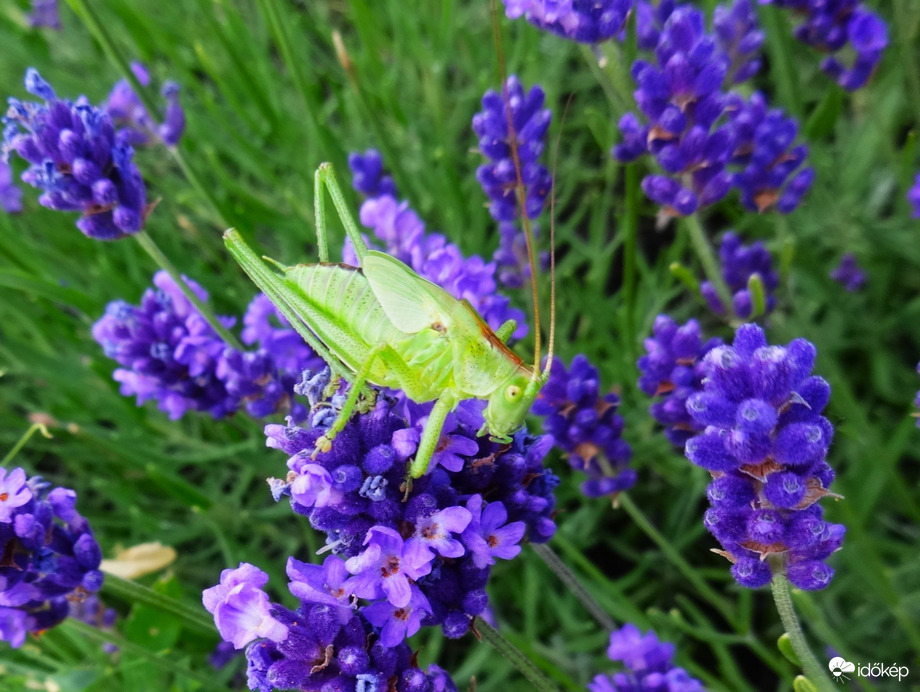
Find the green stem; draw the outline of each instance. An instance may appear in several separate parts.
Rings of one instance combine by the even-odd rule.
[[[220,685],[210,676],[206,676],[195,672],[175,663],[164,656],[132,643],[126,639],[73,618],[69,618],[59,627],[71,636],[116,645],[122,653],[144,659],[158,666],[164,670],[197,682],[209,690],[225,690],[224,686]]]
[[[729,319],[734,317],[732,296],[725,282],[720,270],[714,253],[705,235],[703,228],[697,215],[693,214],[681,218],[695,252],[702,266],[707,279],[712,283]]]
[[[624,294],[627,344],[631,362],[636,361],[636,326],[635,322],[636,304],[637,233],[638,229],[639,197],[639,185],[637,164],[631,163],[625,166],[625,210],[622,221],[624,227],[625,237],[623,251],[623,284]]]
[[[184,295],[194,306],[209,324],[227,345],[237,350],[244,350],[242,344],[221,324],[219,319],[210,306],[201,301],[175,267],[145,231],[141,231],[134,236],[143,248],[160,267],[166,271]]]
[[[500,653],[532,684],[534,690],[541,692],[560,692],[555,684],[550,680],[538,669],[534,663],[494,628],[480,618],[475,621],[475,629],[482,637]]]
[[[734,622],[732,609],[726,601],[712,589],[709,585],[699,574],[680,554],[674,547],[652,524],[649,520],[635,504],[627,493],[621,493],[618,498],[619,504],[643,532],[656,544],[666,557],[712,606],[716,608],[729,623]]]
[[[103,587],[104,592],[129,603],[140,603],[159,611],[171,614],[182,620],[184,624],[195,630],[212,636],[216,631],[214,623],[202,606],[194,608],[179,601],[161,594],[135,581],[124,579],[113,574],[106,572]]]
[[[804,671],[809,680],[822,692],[830,692],[836,689],[826,673],[826,667],[821,665],[815,657],[805,638],[792,603],[789,583],[784,573],[780,570],[774,570],[771,585],[776,607],[793,649],[801,662]]]
[[[43,436],[48,439],[52,438],[45,425],[41,423],[34,423],[26,431],[0,462],[0,466],[6,467],[11,461],[28,442],[35,432],[40,430]]]
[[[583,585],[575,574],[547,544],[530,544],[533,549],[555,575],[560,579],[579,601],[588,612],[606,632],[612,632],[617,626],[615,621],[599,604]]]
[[[159,110],[149,90],[141,84],[131,68],[129,63],[118,49],[111,36],[86,0],[67,0],[72,9],[81,19],[93,37],[99,42],[109,59],[120,73],[129,81],[133,90],[152,118]],[[189,183],[208,204],[222,229],[234,225],[228,221],[229,217],[222,211],[217,199],[187,162],[177,146],[167,147]]]
[[[898,41],[902,59],[901,63],[905,69],[908,86],[908,91],[914,113],[920,115],[920,73],[916,61],[916,46],[915,39],[917,23],[916,16],[912,18],[908,5],[909,0],[897,0],[894,5],[895,21],[898,28]]]

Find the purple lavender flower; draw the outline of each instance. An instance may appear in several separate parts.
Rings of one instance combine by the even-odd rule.
[[[23,468],[10,470],[0,467],[0,554],[4,555],[0,569],[0,640],[7,641],[15,648],[22,646],[29,631],[35,633],[56,626],[70,614],[69,601],[86,599],[99,590],[103,582],[103,574],[99,570],[101,551],[86,520],[76,510],[76,492],[63,488],[50,489],[50,484],[37,477],[27,478]]]
[[[231,642],[236,649],[240,649],[257,638],[266,638],[276,642],[282,641],[288,636],[288,628],[271,614],[268,595],[261,589],[268,581],[268,574],[248,563],[240,563],[239,568],[222,570],[220,584],[205,590],[202,595],[204,607],[215,617],[215,625],[225,641]]]
[[[738,84],[748,80],[757,73],[761,65],[760,50],[764,40],[764,36],[757,23],[756,13],[750,0],[735,0],[731,6],[717,5],[713,15],[713,28],[720,46],[729,58],[729,65],[726,76],[726,84]]]
[[[0,208],[7,213],[18,213],[22,211],[21,195],[21,191],[13,182],[12,169],[8,163],[0,160]]]
[[[621,161],[631,161],[646,153],[654,154],[667,175],[648,175],[641,183],[646,195],[670,213],[686,215],[723,198],[731,188],[731,178],[726,168],[733,151],[734,137],[732,129],[718,123],[725,109],[725,97],[720,88],[728,73],[729,61],[712,36],[705,32],[703,13],[690,7],[679,7],[670,14],[660,34],[655,54],[656,65],[639,59],[633,65],[632,74],[639,88],[634,93],[639,109],[650,124],[644,126],[635,114],[629,112],[618,123],[625,140],[614,149],[614,156]]]
[[[742,203],[747,209],[761,213],[774,206],[781,213],[789,213],[797,207],[803,195],[810,189],[815,174],[812,168],[804,165],[809,149],[803,144],[793,146],[798,130],[797,121],[785,115],[781,109],[767,109],[765,98],[756,91],[746,103],[733,94],[728,112],[735,139],[731,164],[741,169],[732,176],[733,185],[740,190]]]
[[[585,43],[599,43],[619,35],[625,26],[629,13],[635,4],[635,0],[503,0],[506,8],[506,17],[513,19],[523,16],[533,25],[562,37]]]
[[[846,291],[851,292],[859,292],[864,286],[867,278],[865,273],[859,265],[855,257],[852,253],[845,253],[841,258],[839,265],[830,273],[830,277],[834,280],[844,285]]]
[[[710,471],[714,479],[707,490],[711,505],[703,524],[723,544],[723,555],[733,563],[732,575],[741,586],[755,588],[770,582],[771,568],[784,571],[792,585],[804,589],[822,589],[830,582],[834,571],[823,562],[841,545],[845,527],[824,522],[818,500],[827,495],[834,473],[825,459],[834,432],[831,423],[820,414],[829,399],[830,389],[826,381],[810,374],[816,354],[813,344],[798,338],[785,347],[769,346],[760,327],[750,324],[738,328],[733,345],[716,346],[703,358],[703,389],[687,399],[687,410],[703,431],[686,442],[685,453],[691,462]]]
[[[620,400],[613,392],[601,396],[598,372],[585,356],[579,354],[573,360],[569,371],[558,357],[554,359],[550,378],[539,394],[532,408],[532,414],[544,416],[543,427],[545,432],[551,434],[557,446],[567,452],[570,466],[589,475],[582,487],[582,492],[589,497],[601,497],[629,489],[636,480],[635,471],[627,467],[631,454],[630,446],[621,439],[624,419],[615,413]]]
[[[611,633],[608,656],[611,660],[622,662],[626,670],[612,675],[598,675],[588,686],[589,692],[688,692],[704,692],[704,688],[699,681],[691,677],[684,669],[674,667],[672,661],[675,648],[673,644],[660,642],[654,632],[650,631],[643,636],[635,625],[627,624],[620,629]]]
[[[295,574],[289,565],[292,593],[312,601],[345,605],[354,597],[391,604],[374,607],[368,617],[374,622],[393,619],[387,632],[408,631],[417,616],[423,626],[441,625],[448,637],[460,637],[469,629],[472,617],[482,614],[487,606],[485,587],[494,558],[508,559],[517,554],[525,530],[535,542],[547,541],[554,531],[552,490],[558,480],[541,466],[552,439],[532,440],[522,431],[515,435],[510,447],[475,437],[483,422],[481,401],[462,402],[452,416],[444,438],[465,439],[471,446],[458,456],[460,466],[431,465],[429,473],[414,482],[406,503],[403,499],[405,470],[417,446],[417,433],[425,424],[431,406],[402,401],[397,404],[382,397],[372,412],[355,417],[336,438],[331,451],[319,454],[312,462],[324,468],[340,498],[324,506],[305,506],[292,496],[292,509],[307,516],[313,526],[327,534],[327,548],[337,553],[320,568],[298,564]],[[310,427],[267,425],[268,445],[289,454],[289,468],[297,472],[309,459],[316,440],[330,424],[341,401],[315,402]],[[421,606],[407,608],[416,587],[428,602],[424,616]],[[292,484],[282,482],[276,490],[278,496],[293,495]],[[344,579],[341,560],[354,577]]]
[[[173,419],[178,419],[188,410],[206,411],[216,418],[226,416],[238,408],[239,400],[229,394],[224,382],[217,377],[217,367],[226,346],[182,293],[165,271],[159,271],[153,279],[155,289],[148,289],[143,295],[140,306],[135,307],[123,301],[114,301],[107,306],[106,313],[93,327],[93,336],[108,356],[124,367],[116,369],[112,377],[121,384],[121,393],[125,396],[135,395],[139,405],[152,398]],[[207,300],[207,293],[195,282],[185,279],[188,285],[202,301]],[[233,326],[234,318],[224,317],[220,320],[227,327]]]
[[[241,564],[240,569],[223,571],[220,585],[204,591],[204,603],[214,614],[222,635],[232,643],[251,641],[246,648],[248,685],[250,689],[266,692],[288,689],[347,691],[398,689],[408,692],[457,692],[456,686],[442,669],[432,665],[426,673],[418,668],[411,650],[404,638],[418,629],[419,619],[427,610],[424,598],[415,585],[408,604],[400,610],[384,604],[375,604],[357,612],[350,604],[327,603],[328,596],[313,588],[305,592],[296,588],[303,573],[298,568],[290,588],[301,601],[296,612],[270,602],[261,588],[266,582],[265,574],[250,565]],[[317,574],[305,577],[312,583],[321,576]]]
[[[765,315],[774,309],[776,300],[774,294],[779,282],[777,274],[773,271],[770,254],[760,241],[745,247],[737,235],[729,231],[723,235],[719,252],[723,279],[732,293],[733,313],[743,319],[750,317],[753,310],[752,298],[748,289],[748,282],[755,273],[760,279],[764,288],[765,298]],[[700,288],[703,295],[713,312],[724,316],[725,309],[712,283],[704,280]]]
[[[912,207],[912,218],[916,219],[920,219],[920,172],[918,172],[915,178],[913,187],[908,191],[907,198]]]
[[[12,150],[31,164],[21,180],[44,191],[38,202],[54,210],[83,212],[76,226],[86,235],[94,239],[112,240],[136,233],[143,228],[147,211],[144,183],[132,159],[133,150],[125,138],[116,134],[109,117],[82,96],[75,102],[58,99],[50,85],[42,79],[36,70],[31,68],[26,72],[25,85],[28,92],[43,99],[44,104],[9,98],[9,110],[4,118],[3,160],[7,161]]]
[[[702,389],[703,368],[702,360],[709,351],[723,342],[716,337],[704,343],[699,325],[696,320],[689,320],[685,325],[679,326],[668,315],[659,315],[655,320],[652,337],[646,339],[644,343],[647,354],[640,357],[637,364],[641,374],[638,383],[639,388],[648,396],[659,398],[650,407],[649,411],[656,420],[666,426],[666,436],[674,446],[682,446],[690,436],[703,429],[689,414],[686,407],[687,398]]]
[[[794,30],[795,37],[800,41],[822,52],[831,53],[822,61],[821,69],[847,90],[854,90],[863,86],[871,77],[888,43],[887,28],[883,20],[876,14],[866,9],[860,0],[760,0],[791,10],[806,20]],[[854,55],[848,66],[841,61],[837,55],[848,43]]]
[[[133,146],[146,146],[158,139],[168,146],[175,146],[183,133],[185,125],[184,112],[178,100],[179,86],[174,82],[166,82],[162,89],[162,95],[167,102],[163,124],[158,125],[133,89],[129,81],[124,79],[116,83],[103,106],[115,126],[119,128],[118,134]],[[150,76],[145,67],[139,62],[131,62],[131,70],[142,86],[147,87],[150,82]]]
[[[56,30],[60,30],[62,27],[59,14],[58,0],[31,0],[32,11],[27,17],[30,26],[34,28],[44,27]]]
[[[534,86],[525,94],[524,89],[517,77],[513,75],[506,80],[501,94],[489,89],[482,98],[483,110],[473,117],[472,126],[479,139],[480,151],[492,161],[477,168],[477,178],[490,200],[490,214],[499,222],[514,222],[520,215],[517,190],[518,176],[512,154],[509,120],[512,129],[519,163],[521,167],[520,176],[525,189],[525,211],[528,218],[533,219],[539,216],[552,186],[552,178],[547,168],[538,162],[544,147],[544,139],[551,120],[551,111],[543,107],[545,95],[540,86]]]
[[[387,196],[397,198],[397,192],[395,184],[391,176],[384,173],[382,156],[376,149],[367,149],[363,155],[355,152],[349,154],[348,163],[352,173],[353,188],[367,197],[376,197]]]

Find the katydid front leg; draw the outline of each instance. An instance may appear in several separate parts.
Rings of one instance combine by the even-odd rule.
[[[445,391],[435,403],[428,417],[418,445],[415,458],[410,464],[405,481],[405,487],[404,500],[406,500],[411,490],[413,479],[422,477],[427,470],[431,459],[436,449],[447,416],[456,406],[459,400],[453,392]]]

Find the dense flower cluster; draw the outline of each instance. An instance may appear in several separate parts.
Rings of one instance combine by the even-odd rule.
[[[145,146],[158,139],[168,146],[176,146],[185,128],[185,115],[178,99],[179,87],[175,82],[166,82],[160,92],[166,101],[163,123],[158,125],[143,104],[128,80],[124,79],[116,83],[102,107],[119,129],[119,134],[133,146]],[[147,87],[150,82],[149,73],[141,63],[132,62],[131,69],[142,86]]]
[[[849,292],[859,292],[864,286],[867,278],[865,273],[852,253],[845,253],[841,258],[839,265],[830,273],[830,277],[834,280],[844,285],[845,290]]]
[[[32,11],[28,15],[28,20],[31,27],[35,28],[44,27],[56,30],[60,30],[62,27],[59,13],[58,0],[31,0]]]
[[[824,561],[841,546],[845,527],[825,522],[819,500],[826,495],[835,474],[825,459],[834,432],[831,423],[820,414],[829,399],[830,387],[824,379],[810,375],[816,352],[812,343],[798,338],[785,347],[768,345],[762,328],[751,324],[738,328],[733,344],[714,347],[702,360],[703,390],[687,399],[687,410],[703,432],[688,440],[684,451],[691,462],[709,471],[714,476],[707,493],[711,504],[703,523],[725,548],[722,554],[733,563],[731,574],[740,585],[753,588],[769,583],[772,568],[783,571],[794,586],[804,589],[826,588],[835,572]]]
[[[391,192],[393,180],[383,174],[382,166],[378,165],[379,155],[372,150],[362,155],[353,153],[348,159],[360,191],[375,190],[380,194],[367,198],[360,209],[360,220],[363,225],[372,229],[377,239],[383,242],[385,251],[404,262],[421,276],[437,284],[456,298],[468,300],[493,330],[509,319],[515,319],[518,325],[514,335],[518,339],[526,335],[528,329],[521,311],[511,307],[507,298],[496,293],[496,262],[487,262],[477,256],[465,258],[457,246],[448,242],[444,235],[437,233],[426,233],[425,224],[406,202],[399,202]],[[345,261],[351,264],[358,263],[352,249],[347,244]]]
[[[674,667],[672,660],[675,648],[673,644],[660,642],[654,632],[649,630],[644,636],[635,625],[627,624],[620,629],[611,633],[607,654],[611,660],[621,662],[626,670],[609,675],[597,675],[588,686],[589,692],[704,692],[704,688],[700,682],[692,677],[682,668]]]
[[[0,208],[7,213],[17,213],[22,210],[21,195],[21,190],[13,183],[13,174],[11,166],[6,162],[0,160]]]
[[[513,157],[511,136],[513,132],[517,157],[521,167],[520,178],[525,190],[525,212],[528,218],[533,219],[539,216],[552,186],[552,179],[548,169],[539,162],[544,148],[546,133],[551,120],[551,110],[543,108],[545,96],[541,87],[535,85],[526,93],[518,78],[513,75],[506,80],[501,93],[491,90],[487,91],[482,98],[482,110],[473,116],[472,127],[479,139],[479,150],[491,161],[477,168],[477,178],[490,200],[490,213],[498,222],[516,221],[520,215],[518,195],[518,175]]]
[[[743,245],[739,237],[731,231],[723,235],[719,253],[723,278],[732,294],[732,307],[735,315],[743,319],[750,317],[753,310],[752,298],[748,289],[749,279],[756,274],[760,279],[765,293],[765,314],[774,310],[776,300],[773,294],[777,287],[779,280],[777,275],[773,270],[770,254],[759,240],[748,246]],[[712,283],[705,280],[701,285],[701,291],[709,306],[716,314],[725,315],[725,309]]]
[[[247,562],[222,572],[220,584],[203,592],[203,604],[214,616],[218,628],[224,638],[238,649],[246,646],[248,684],[250,689],[266,692],[277,689],[363,690],[367,692],[456,692],[457,688],[446,672],[433,665],[426,672],[418,668],[409,646],[401,639],[389,646],[378,636],[368,618],[351,607],[340,586],[344,571],[342,559],[331,555],[322,567],[305,564],[291,558],[288,564],[289,588],[301,601],[296,612],[272,602],[262,588],[268,582],[268,575]]]
[[[912,208],[912,218],[920,219],[920,172],[918,172],[914,180],[914,184],[908,192],[907,198]]]
[[[620,34],[626,23],[630,11],[635,4],[635,0],[503,0],[506,10],[506,16],[513,19],[523,16],[533,25],[562,37],[585,43],[598,43],[612,38]]]
[[[555,533],[553,490],[559,480],[541,464],[552,443],[551,437],[532,438],[520,430],[507,445],[476,436],[483,423],[483,401],[463,402],[449,415],[427,474],[416,480],[405,498],[405,469],[416,450],[431,407],[380,395],[372,411],[353,417],[335,439],[331,449],[313,457],[316,440],[330,428],[344,399],[342,393],[323,401],[329,382],[329,369],[305,378],[298,390],[309,398],[312,408],[306,427],[266,425],[267,445],[288,454],[287,476],[269,481],[274,498],[289,497],[293,511],[306,516],[314,528],[325,533],[329,555],[320,566],[289,560],[290,589],[303,603],[296,615],[272,604],[260,590],[265,580],[225,572],[220,586],[205,592],[205,604],[213,613],[222,636],[239,648],[258,638],[247,650],[251,687],[262,690],[318,685],[337,675],[368,675],[380,685],[397,675],[396,687],[371,687],[367,689],[428,690],[419,672],[407,671],[408,648],[403,641],[424,626],[440,625],[448,638],[461,637],[489,605],[485,587],[495,559],[509,559],[520,553],[522,538],[544,543]],[[310,621],[309,631],[297,622]]]
[[[83,95],[74,102],[58,99],[50,85],[42,79],[35,69],[26,71],[25,85],[28,92],[44,100],[44,104],[9,98],[9,110],[3,120],[3,160],[7,162],[12,151],[31,164],[21,179],[44,192],[39,198],[40,205],[56,210],[83,213],[76,225],[88,237],[103,240],[112,240],[136,233],[143,228],[147,211],[144,183],[133,161],[133,151],[128,138],[122,133],[116,133],[111,120],[105,112],[91,105]]]
[[[0,467],[0,554],[4,557],[0,569],[0,640],[9,642],[15,649],[23,645],[28,632],[38,632],[55,626],[65,619],[70,611],[70,602],[82,600],[97,592],[103,583],[103,573],[99,570],[101,552],[88,523],[75,509],[76,493],[66,488],[50,488],[50,484],[37,477],[27,478],[22,468],[10,470]]]
[[[682,447],[690,436],[704,429],[691,417],[685,405],[689,397],[702,389],[703,368],[702,360],[711,349],[722,344],[721,339],[713,338],[704,343],[699,325],[696,320],[689,320],[685,325],[679,326],[668,315],[659,315],[655,320],[652,337],[645,339],[644,343],[647,354],[639,358],[638,365],[641,375],[638,382],[639,387],[647,396],[659,398],[650,407],[649,411],[656,420],[666,426],[666,436],[672,444]]]
[[[634,94],[645,123],[636,113],[626,113],[618,123],[624,140],[612,150],[618,160],[627,162],[652,153],[666,174],[646,176],[641,183],[645,194],[671,214],[688,215],[725,197],[733,187],[739,188],[744,206],[761,212],[775,205],[782,214],[792,211],[812,183],[813,170],[802,166],[808,151],[804,145],[792,146],[797,133],[796,122],[778,110],[767,110],[763,97],[757,93],[746,102],[738,93],[723,91],[723,85],[751,69],[755,60],[747,42],[756,43],[757,33],[746,23],[743,37],[735,22],[736,14],[721,15],[722,29],[716,27],[720,40],[705,31],[703,13],[689,6],[678,6],[665,19],[661,12],[664,5],[655,12],[648,9],[649,19],[664,19],[660,32],[653,21],[647,37],[657,36],[654,63],[637,59],[631,71],[638,87]],[[724,28],[726,23],[736,27],[735,34]],[[743,59],[735,54],[745,45]]]
[[[154,288],[146,291],[138,307],[121,300],[109,303],[105,315],[93,326],[93,335],[108,357],[123,365],[112,374],[125,396],[136,396],[139,405],[152,398],[173,419],[178,419],[189,410],[204,411],[217,418],[232,414],[242,405],[251,416],[262,417],[288,409],[297,421],[305,416],[306,408],[293,401],[292,391],[303,368],[313,366],[318,362],[296,333],[286,325],[268,300],[258,296],[247,311],[243,341],[258,348],[250,352],[241,352],[227,346],[163,270],[154,276]],[[200,300],[207,301],[207,293],[196,282],[185,280]],[[221,323],[229,329],[235,322],[233,317],[221,317]]]
[[[580,354],[573,359],[570,371],[559,358],[554,358],[550,376],[533,406],[532,413],[544,417],[544,431],[552,435],[556,445],[567,452],[570,466],[589,475],[581,491],[589,497],[601,497],[629,489],[636,481],[636,472],[627,466],[632,454],[629,446],[622,438],[623,418],[615,413],[620,402],[613,392],[601,395],[598,371],[586,357]]]
[[[854,90],[864,85],[872,75],[888,43],[887,28],[883,20],[865,7],[861,0],[761,0],[790,10],[804,18],[804,22],[797,26],[794,33],[798,40],[822,52],[830,54],[821,62],[821,69],[835,80],[845,89]],[[848,46],[853,56],[848,67],[840,58],[840,53]]]

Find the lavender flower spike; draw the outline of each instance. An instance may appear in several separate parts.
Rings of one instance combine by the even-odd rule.
[[[915,177],[914,184],[908,192],[907,198],[912,208],[912,218],[916,219],[920,219],[920,172],[918,172]]]
[[[691,462],[708,470],[714,478],[707,491],[711,504],[703,523],[724,547],[721,553],[733,563],[731,574],[739,584],[753,589],[770,582],[771,568],[784,571],[792,585],[804,589],[822,589],[829,584],[834,572],[824,561],[841,546],[845,527],[825,522],[819,500],[826,495],[835,474],[825,460],[834,432],[829,420],[820,415],[830,396],[830,387],[822,378],[810,375],[816,353],[814,345],[800,338],[783,347],[768,345],[763,330],[750,323],[738,328],[733,344],[714,347],[703,359],[703,389],[687,399],[687,410],[698,425],[706,428],[686,442],[685,453]]]
[[[839,265],[830,273],[830,277],[834,280],[844,285],[845,290],[852,293],[860,291],[865,285],[867,278],[865,273],[859,265],[855,257],[852,253],[845,253],[841,258]]]
[[[31,67],[25,77],[26,91],[42,99],[45,103],[23,102],[12,97],[5,117],[2,148],[4,162],[12,151],[31,164],[21,180],[43,191],[38,203],[55,210],[82,213],[76,225],[88,237],[101,240],[112,240],[136,233],[143,228],[147,212],[145,186],[133,160],[133,150],[127,138],[116,133],[108,115],[92,105],[83,95],[74,102],[56,98],[53,88]]]
[[[748,289],[748,281],[755,274],[760,278],[765,294],[765,313],[769,313],[774,309],[776,301],[774,294],[779,282],[778,276],[773,270],[770,254],[761,242],[757,241],[749,246],[742,245],[740,238],[734,233],[729,231],[723,235],[719,251],[722,273],[725,282],[732,294],[733,311],[738,317],[745,319],[751,316],[753,309],[752,297]],[[714,313],[725,315],[725,309],[712,283],[705,280],[701,285],[701,293]]]
[[[713,15],[713,27],[720,45],[729,58],[729,65],[726,77],[726,84],[738,84],[748,80],[757,73],[761,65],[760,50],[764,40],[764,34],[759,28],[754,8],[751,0],[735,0],[731,6],[717,5]]]
[[[39,477],[28,478],[22,468],[10,470],[0,467],[0,554],[4,555],[0,569],[0,641],[8,641],[14,649],[22,646],[28,633],[37,633],[55,626],[70,614],[70,600],[83,601],[97,592],[103,584],[103,575],[99,568],[102,555],[89,524],[76,510],[76,492],[65,488],[53,488]]]
[[[691,677],[684,669],[673,666],[672,661],[675,648],[673,644],[660,642],[654,632],[649,630],[644,636],[635,625],[627,624],[620,629],[611,633],[607,654],[611,660],[622,662],[627,670],[611,675],[598,675],[588,686],[589,692],[643,692],[647,690],[654,690],[664,692],[704,692],[704,688],[699,681]]]
[[[635,6],[635,0],[503,0],[506,8],[506,16],[512,19],[523,16],[533,25],[562,37],[585,43],[597,43],[616,37],[624,28],[630,11]]]
[[[477,178],[491,201],[490,212],[497,221],[515,221],[519,216],[517,186],[518,180],[512,153],[509,126],[513,128],[518,158],[521,168],[521,181],[525,188],[525,211],[528,218],[534,219],[541,213],[546,198],[552,186],[552,179],[547,168],[538,162],[544,147],[544,140],[551,118],[551,112],[543,107],[545,92],[538,86],[533,86],[526,94],[522,85],[516,76],[512,75],[506,81],[500,94],[489,89],[482,99],[483,110],[473,117],[472,126],[479,139],[480,149],[492,162],[481,166],[477,169]]]

